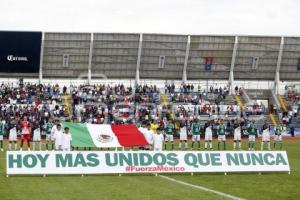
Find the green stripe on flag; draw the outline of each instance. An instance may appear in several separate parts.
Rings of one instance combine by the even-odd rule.
[[[72,135],[72,146],[75,147],[96,147],[93,141],[85,124],[80,123],[64,122],[63,125],[64,129],[65,127],[69,127],[71,135]]]

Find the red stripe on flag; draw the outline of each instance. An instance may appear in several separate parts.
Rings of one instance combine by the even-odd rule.
[[[143,134],[139,131],[135,125],[113,125],[111,126],[112,130],[118,139],[118,140],[120,144],[121,145],[125,147],[138,146],[143,146],[148,144]]]

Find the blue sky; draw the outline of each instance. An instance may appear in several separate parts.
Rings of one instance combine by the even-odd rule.
[[[122,32],[145,33],[197,34],[222,34],[257,35],[285,35],[300,36],[300,28],[299,24],[300,14],[300,0],[146,0],[41,0],[0,0],[0,30],[30,30],[64,32]]]

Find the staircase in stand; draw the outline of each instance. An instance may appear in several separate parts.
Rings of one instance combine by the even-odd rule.
[[[241,96],[237,95],[235,95],[235,98],[241,110],[243,110],[244,104],[241,98]]]
[[[269,114],[269,118],[274,126],[276,126],[278,124],[278,119],[277,120],[273,113],[271,113]],[[277,117],[278,118],[278,117]]]
[[[282,96],[280,95],[278,95],[278,97],[282,110],[286,112],[288,111],[287,108],[286,103]]]

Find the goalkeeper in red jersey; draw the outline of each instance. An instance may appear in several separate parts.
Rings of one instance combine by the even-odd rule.
[[[28,122],[26,115],[23,120],[23,122],[22,120],[20,124],[21,126],[21,141],[20,150],[22,150],[24,142],[25,141],[27,142],[28,150],[30,150],[30,146],[31,132],[31,126],[29,120]]]

